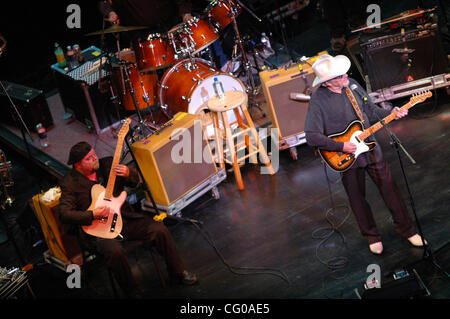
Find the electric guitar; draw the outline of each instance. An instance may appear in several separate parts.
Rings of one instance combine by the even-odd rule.
[[[327,136],[335,141],[340,142],[351,142],[357,146],[356,152],[351,154],[343,152],[329,151],[318,149],[319,153],[322,158],[330,168],[336,171],[341,172],[345,171],[351,167],[360,154],[370,151],[376,146],[376,142],[365,143],[364,140],[388,123],[395,119],[395,114],[392,113],[383,119],[365,130],[360,120],[355,120],[349,124],[345,131]],[[432,92],[428,91],[426,92],[412,96],[409,102],[400,108],[406,110],[423,101],[432,96]]]
[[[113,197],[113,193],[116,177],[116,173],[114,169],[115,165],[119,163],[123,146],[123,142],[125,137],[128,132],[131,119],[127,118],[118,133],[118,139],[106,189],[101,184],[95,184],[91,189],[91,195],[92,201],[90,207],[87,209],[92,211],[97,207],[106,206],[104,207],[109,207],[110,211],[108,216],[102,219],[97,219],[93,220],[91,225],[82,226],[83,231],[92,236],[103,238],[113,239],[120,235],[123,225],[120,210],[127,197],[127,193],[123,190],[118,197]]]

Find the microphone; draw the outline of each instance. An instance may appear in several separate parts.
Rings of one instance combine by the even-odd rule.
[[[355,91],[364,103],[367,103],[368,99],[367,97],[362,94],[359,90],[358,86],[356,84],[352,84],[350,87],[350,88],[354,93]]]
[[[309,95],[301,93],[296,93],[292,92],[294,93],[290,93],[290,99],[298,101],[303,101],[301,102],[309,101],[311,97]]]

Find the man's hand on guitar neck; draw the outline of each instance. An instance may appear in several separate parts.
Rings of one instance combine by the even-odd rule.
[[[110,212],[110,208],[105,206],[98,206],[100,207],[96,207],[93,212],[93,218],[96,219],[100,220],[108,217]]]
[[[395,118],[396,120],[406,116],[408,113],[408,109],[402,109],[398,107],[394,107],[392,111],[392,113],[396,114],[395,115]]]
[[[128,178],[130,174],[130,170],[129,170],[128,166],[120,164],[117,164],[115,167],[115,172],[117,176],[121,176],[127,178]]]

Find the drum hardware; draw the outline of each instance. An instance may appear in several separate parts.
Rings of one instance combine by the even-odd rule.
[[[217,69],[212,67],[210,62],[197,57],[191,57],[179,61],[173,66],[165,72],[161,79],[158,94],[158,98],[160,105],[165,106],[170,109],[172,113],[183,112],[202,115],[202,123],[206,129],[209,136],[213,135],[214,128],[208,119],[210,117],[203,115],[207,109],[207,103],[209,99],[215,95],[213,88],[214,77],[217,77],[222,83],[225,91],[236,91],[245,92],[247,87],[237,78],[231,75],[221,72]],[[236,122],[236,116],[233,111],[229,114],[230,122]]]
[[[8,188],[14,186],[14,182],[11,176],[10,171],[12,167],[11,162],[6,160],[6,157],[3,151],[4,150],[0,150],[0,181],[2,189],[2,200],[0,204],[2,209],[6,209],[6,206],[12,206],[13,203],[15,199],[8,194]]]
[[[259,92],[259,88],[257,88],[251,70],[251,65],[249,62],[245,51],[243,45],[239,30],[237,25],[236,18],[237,15],[231,9],[230,15],[235,33],[236,44],[239,46],[240,51],[241,65],[243,65],[247,75],[247,93],[249,93],[248,100],[249,107],[248,108],[250,112],[253,107],[258,108],[265,118],[266,115],[256,101],[256,97]],[[237,0],[237,3],[242,7],[249,13],[257,20],[261,23],[261,19],[254,14],[251,10],[244,5],[241,1]],[[230,0],[225,0],[230,8],[236,5]],[[234,52],[237,52],[237,47],[236,46]],[[236,60],[232,59],[232,63]]]
[[[134,31],[137,30],[146,29],[149,27],[143,26],[122,26],[117,24],[113,24],[112,26],[106,29],[102,28],[102,30],[97,31],[86,34],[84,35],[87,36],[100,35],[112,33],[115,34],[122,32]]]

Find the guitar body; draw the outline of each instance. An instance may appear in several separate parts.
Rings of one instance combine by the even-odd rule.
[[[388,116],[366,129],[364,129],[362,124],[358,119],[350,123],[344,132],[327,136],[337,142],[351,142],[356,145],[357,148],[354,154],[350,154],[342,152],[328,151],[319,149],[319,153],[322,158],[330,168],[338,172],[343,172],[350,168],[356,160],[360,154],[370,151],[376,146],[376,142],[365,143],[364,140],[375,132],[395,119],[396,115],[393,111]],[[425,91],[425,92],[418,94],[412,96],[409,102],[402,106],[400,110],[407,110],[417,104],[422,102],[433,95],[430,91]]]
[[[108,217],[101,220],[94,219],[91,225],[86,226],[82,226],[83,231],[90,235],[102,238],[113,239],[119,235],[122,229],[123,224],[120,210],[127,197],[127,193],[124,191],[117,197],[111,197],[111,199],[105,199],[105,188],[99,184],[92,186],[91,193],[92,202],[88,210],[93,210],[97,207],[105,206],[110,208],[110,213]]]
[[[363,127],[361,122],[357,120],[351,122],[344,132],[335,134],[327,136],[338,142],[350,142],[356,145],[357,149],[353,154],[346,153],[342,152],[328,151],[319,149],[319,153],[322,158],[327,164],[330,168],[338,172],[343,172],[350,168],[356,160],[360,154],[370,151],[376,146],[376,142],[365,143],[364,141],[360,141],[358,137],[363,131]]]

